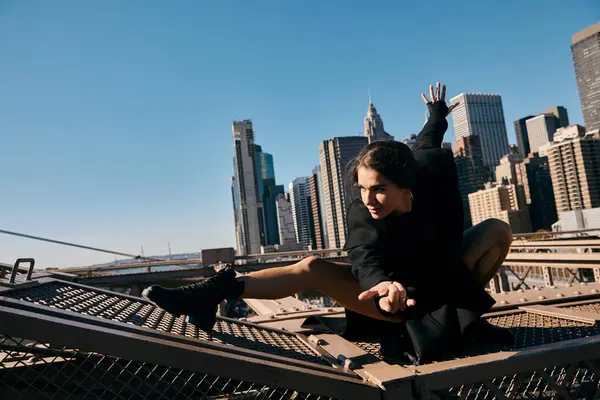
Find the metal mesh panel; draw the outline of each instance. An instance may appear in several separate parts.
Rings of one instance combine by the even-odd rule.
[[[600,390],[598,362],[587,361],[578,363],[555,366],[533,371],[493,378],[487,381],[463,385],[458,384],[446,389],[434,391],[435,395],[441,399],[470,399],[517,398],[515,399],[530,398],[553,399],[559,398],[580,399],[596,399]]]
[[[600,335],[600,325],[594,325],[553,317],[544,316],[525,312],[516,313],[486,318],[490,323],[510,329],[515,337],[515,344],[511,346],[471,344],[459,354],[454,354],[444,359],[447,360],[472,356],[507,350],[515,350],[567,340]],[[371,354],[381,358],[379,342],[375,341],[359,341],[354,343]]]
[[[310,362],[328,366],[331,365],[297,337],[292,334],[273,332],[257,326],[251,326],[219,319],[210,334],[200,330],[194,325],[185,322],[185,316],[176,317],[153,305],[140,301],[136,301],[114,294],[108,294],[88,288],[74,286],[61,282],[53,282],[4,294],[5,296],[47,306],[112,320],[185,336],[207,340]]]
[[[261,384],[236,380],[204,373],[199,373],[94,353],[17,338],[0,336],[0,398],[8,400],[15,399],[106,399],[134,400],[151,399],[269,399],[277,400],[292,399],[329,399],[329,398]]]
[[[564,307],[565,309],[569,309],[579,311],[595,313],[600,314],[600,303],[595,303],[591,304],[579,305],[574,306]]]

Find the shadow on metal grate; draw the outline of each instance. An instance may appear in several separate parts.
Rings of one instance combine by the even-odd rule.
[[[559,398],[574,399],[597,399],[600,392],[598,360],[563,365],[532,371],[499,377],[482,382],[464,385],[458,384],[450,388],[434,391],[435,395],[441,399],[490,399],[495,398],[504,399],[508,398],[515,399],[530,398],[553,399]]]
[[[152,399],[268,399],[276,400],[295,399],[331,399],[324,397],[207,374],[199,373],[94,353],[81,352],[77,350],[18,338],[0,336],[0,398],[8,400],[17,399],[117,399],[123,400]]]
[[[454,354],[440,361],[469,357],[503,351],[517,350],[568,340],[600,335],[600,324],[592,325],[585,323],[554,317],[544,316],[526,312],[517,312],[491,317],[486,320],[496,325],[509,328],[517,340],[513,346],[486,345],[470,344],[458,354]],[[369,353],[381,358],[379,342],[375,341],[356,341],[355,344]],[[576,306],[571,308],[585,311],[600,310],[599,306],[595,305]],[[386,359],[390,363],[396,363],[395,361]]]
[[[64,282],[50,282],[33,287],[21,289],[3,294],[4,296],[46,306],[140,326],[165,332],[221,343],[328,366],[327,362],[295,335],[272,331],[264,328],[222,319],[218,319],[212,332],[208,333],[201,331],[195,326],[186,322],[184,316],[176,317],[146,302],[132,300],[128,297],[96,290],[83,286],[71,285]]]

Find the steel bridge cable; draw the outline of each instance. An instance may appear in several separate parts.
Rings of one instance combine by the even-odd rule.
[[[22,237],[35,240],[48,242],[62,245],[80,248],[94,251],[123,256],[132,258],[136,259],[140,259],[150,261],[162,261],[151,257],[145,257],[140,255],[136,255],[125,253],[104,249],[72,243],[34,236],[0,229],[0,233],[16,236]]]

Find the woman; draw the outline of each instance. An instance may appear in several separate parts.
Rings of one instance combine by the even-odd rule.
[[[233,268],[224,269],[209,279],[189,286],[173,289],[151,286],[142,294],[156,305],[175,315],[192,315],[196,325],[205,330],[212,329],[218,304],[225,299],[248,298],[275,299],[295,294],[309,288],[319,290],[347,309],[347,334],[362,336],[372,333],[372,327],[377,326],[376,337],[393,337],[407,327],[410,338],[442,346],[463,335],[478,339],[510,344],[514,338],[508,331],[486,323],[480,316],[491,308],[495,301],[484,291],[484,285],[493,277],[505,258],[512,239],[510,228],[500,220],[489,220],[463,232],[463,212],[452,151],[440,148],[448,124],[446,118],[458,104],[448,107],[445,102],[446,86],[440,91],[439,81],[434,89],[430,85],[430,99],[421,94],[430,111],[430,118],[417,137],[412,151],[402,143],[390,141],[374,142],[365,147],[358,156],[352,170],[353,181],[360,188],[361,198],[350,205],[347,212],[348,239],[344,247],[352,260],[351,268],[314,257],[308,257],[293,265],[254,272],[236,278]],[[423,345],[412,341],[415,348]],[[373,320],[383,321],[376,325]]]

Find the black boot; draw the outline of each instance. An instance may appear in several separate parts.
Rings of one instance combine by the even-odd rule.
[[[513,345],[515,342],[515,338],[508,328],[499,327],[488,322],[487,320],[480,318],[468,326],[465,330],[463,334],[465,338],[473,340],[480,343],[507,345]]]
[[[208,331],[212,330],[216,317],[217,307],[224,299],[235,299],[240,297],[244,290],[244,282],[235,279],[235,270],[228,266],[209,278],[198,282],[194,284],[176,288],[166,288],[156,285],[152,285],[143,291],[142,295],[155,305],[176,316],[188,315],[188,321],[203,330]]]

